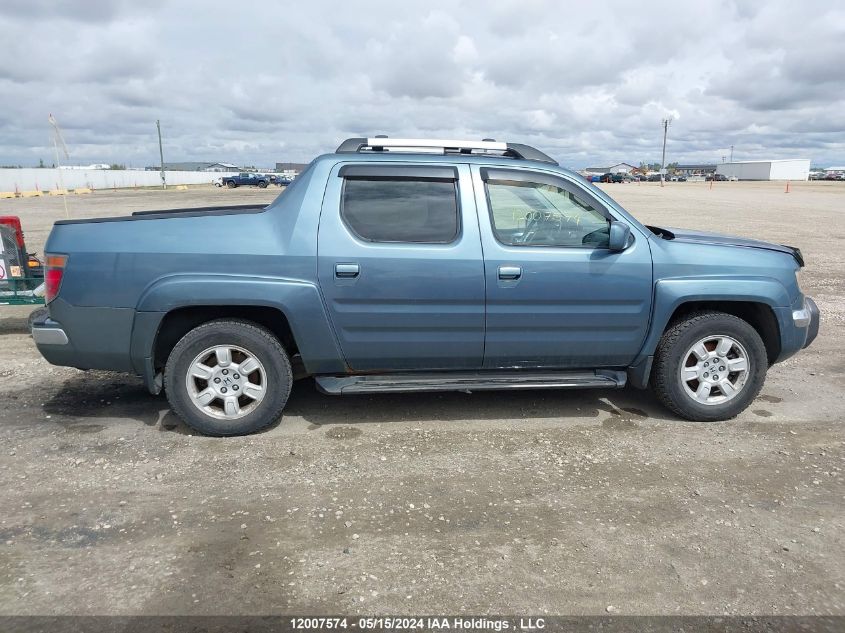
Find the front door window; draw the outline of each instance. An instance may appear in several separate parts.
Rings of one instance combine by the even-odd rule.
[[[513,246],[541,246],[607,248],[609,233],[609,221],[603,214],[577,195],[554,185],[527,181],[487,180],[487,191],[495,236],[502,244]]]

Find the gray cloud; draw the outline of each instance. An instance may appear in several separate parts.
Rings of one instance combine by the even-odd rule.
[[[661,118],[672,115],[668,152],[670,161],[717,161],[723,149],[734,144],[736,158],[808,156],[819,164],[845,162],[845,8],[780,0],[766,3],[727,0],[693,5],[658,0],[641,6],[617,1],[571,8],[545,0],[500,0],[482,5],[436,0],[292,3],[283,7],[266,4],[252,12],[221,1],[85,1],[7,0],[0,5],[0,137],[0,164],[36,164],[39,158],[53,162],[47,114],[53,112],[63,126],[73,161],[147,164],[158,161],[154,121],[161,118],[167,160],[211,159],[268,166],[283,160],[302,161],[334,148],[346,136],[385,133],[396,136],[492,137],[536,144],[569,165],[660,160]]]

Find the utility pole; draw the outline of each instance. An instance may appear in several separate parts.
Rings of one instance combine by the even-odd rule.
[[[163,156],[163,151],[161,135],[160,121],[158,119],[156,123],[158,134],[158,138],[160,154],[160,171],[162,184],[162,188],[166,190],[166,183],[165,170]]]
[[[730,161],[732,164],[733,160],[733,153],[734,147],[732,144],[730,147]]]
[[[667,140],[668,128],[672,120],[671,116],[662,120],[661,122],[664,129],[663,142],[662,158],[661,167],[661,187],[664,186],[665,176],[665,168],[666,144]]]
[[[67,202],[67,198],[59,156],[59,144],[61,144],[62,150],[65,156],[69,159],[69,153],[56,120],[50,112],[48,119],[54,130],[53,139],[56,161],[56,166],[58,170],[58,177],[60,185],[60,189],[65,193],[62,196],[66,218],[69,218],[69,214]]]

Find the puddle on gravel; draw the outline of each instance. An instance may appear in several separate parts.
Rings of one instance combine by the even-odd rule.
[[[782,402],[782,398],[775,396],[765,394],[759,396],[758,399],[769,403],[778,403]]]
[[[640,409],[633,407],[625,407],[621,410],[637,417],[647,418],[648,414]]]
[[[77,424],[71,424],[66,427],[67,432],[83,434],[91,434],[100,432],[104,430],[106,426],[98,424],[81,423]]]
[[[327,430],[325,436],[331,439],[349,439],[361,436],[363,432],[358,428],[347,426],[342,426],[338,427],[333,427]]]
[[[774,414],[766,410],[762,409],[756,409],[751,412],[758,416],[763,417],[770,417]]]
[[[621,413],[619,409],[609,404],[603,402],[599,402],[595,405],[597,410],[595,415],[599,415],[599,411],[604,411],[614,416],[621,416]]]
[[[626,418],[616,417],[612,417],[604,420],[602,423],[602,427],[609,430],[620,431],[635,430],[640,428],[638,424],[632,420]]]
[[[48,543],[57,543],[67,547],[78,548],[84,548],[98,545],[102,541],[112,536],[111,532],[107,530],[100,530],[86,527],[74,526],[55,530],[50,528],[39,526],[34,526],[31,531],[33,538],[41,542]]]

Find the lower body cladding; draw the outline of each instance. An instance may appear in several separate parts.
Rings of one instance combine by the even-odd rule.
[[[480,372],[429,372],[377,375],[317,376],[316,381],[319,389],[325,393],[335,395],[358,393],[492,390],[505,389],[617,388],[626,385],[626,374],[622,371],[605,370],[587,371],[553,371],[539,372],[528,370],[503,370]]]
[[[316,379],[321,391],[334,395],[354,393],[443,391],[513,389],[590,388],[621,388],[629,384],[639,388],[647,387],[652,358],[648,356],[636,366],[621,370],[612,369],[555,371],[517,370],[442,372],[415,372],[374,375],[318,375]],[[130,347],[136,311],[128,308],[98,308],[70,306],[57,299],[51,306],[51,313],[57,316],[57,320],[45,315],[33,323],[32,335],[40,353],[52,364],[87,369],[99,369],[142,374],[132,363]],[[781,332],[781,360],[810,345],[818,334],[820,318],[818,307],[810,297],[804,297],[799,308],[776,308]],[[144,380],[156,382],[152,371]],[[160,380],[152,390],[155,394],[160,390]]]

